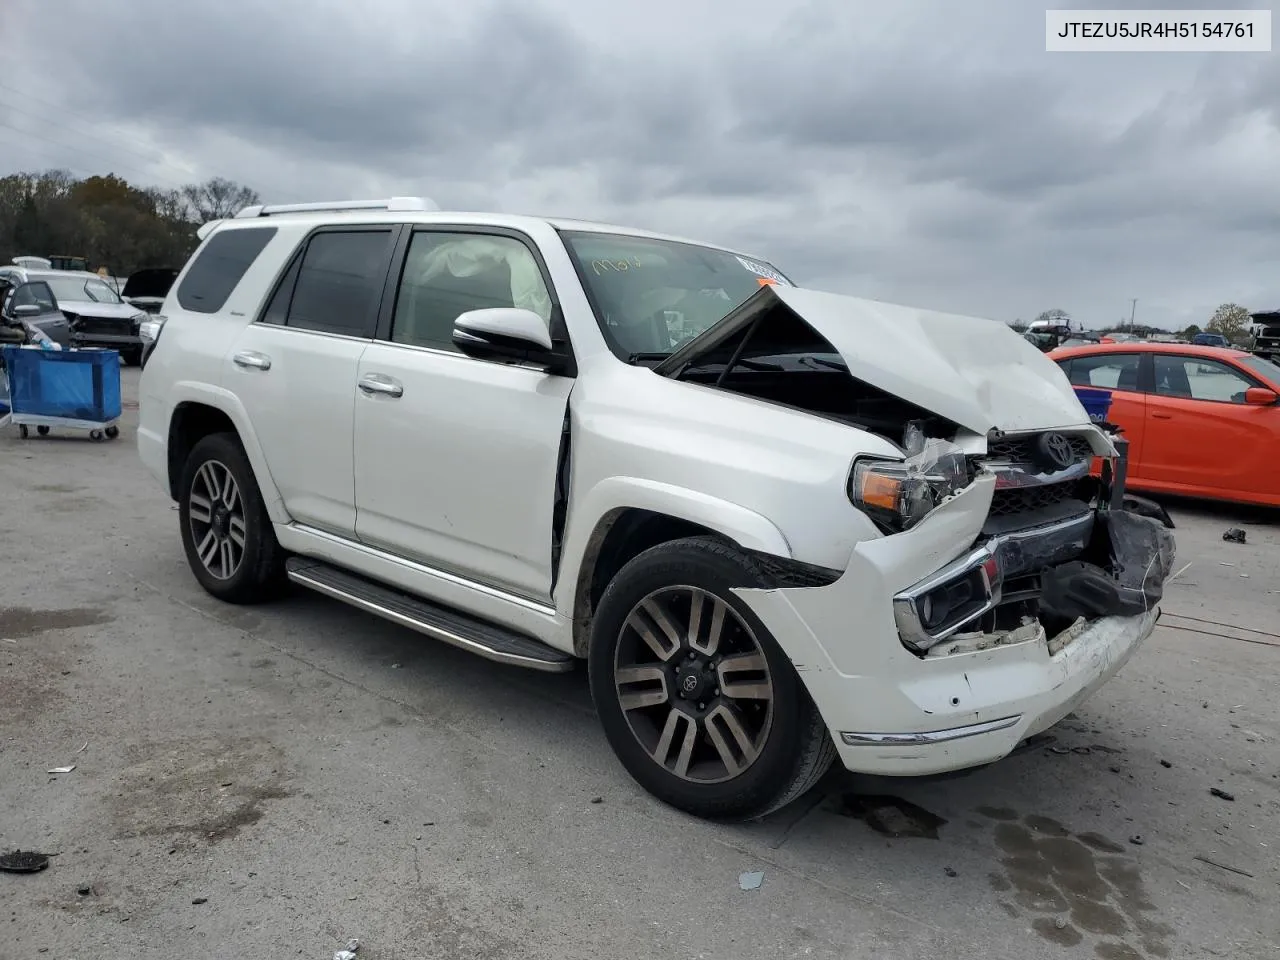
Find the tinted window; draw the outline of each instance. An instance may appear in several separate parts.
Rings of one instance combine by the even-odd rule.
[[[1189,357],[1158,355],[1154,357],[1155,392],[1159,395],[1178,398],[1244,404],[1246,390],[1255,385],[1240,372],[1221,362]]]
[[[214,235],[198,254],[179,287],[176,294],[179,305],[185,310],[202,313],[215,313],[221,309],[246,272],[276,232],[276,227],[222,230]]]
[[[397,298],[391,337],[394,342],[455,350],[452,341],[454,322],[459,315],[470,310],[500,307],[518,307],[531,310],[548,322],[551,315],[551,298],[536,259],[525,244],[511,237],[416,231],[411,240]]]
[[[365,337],[372,335],[380,294],[385,282],[392,234],[390,230],[320,232],[312,237],[302,258],[286,322],[288,326],[320,332]]]
[[[1138,372],[1141,355],[1136,353],[1121,354],[1095,354],[1071,358],[1067,377],[1073,385],[1079,386],[1136,391],[1138,387]]]
[[[51,312],[57,309],[56,299],[48,283],[33,281],[19,286],[14,291],[11,307],[15,308],[21,306],[38,306],[42,312]]]

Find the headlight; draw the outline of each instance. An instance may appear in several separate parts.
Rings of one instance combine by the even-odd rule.
[[[887,532],[896,533],[909,529],[922,520],[939,505],[971,482],[967,459],[952,445],[930,441],[920,454],[900,461],[877,458],[860,458],[855,461],[849,480],[849,495],[852,502]]]
[[[161,318],[150,318],[145,317],[139,322],[138,333],[143,339],[153,341],[157,340],[162,326],[165,321]]]

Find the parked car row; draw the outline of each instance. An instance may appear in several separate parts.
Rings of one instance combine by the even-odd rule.
[[[55,269],[46,258],[19,257],[10,265],[0,265],[0,316],[11,322],[27,321],[61,346],[104,347],[118,350],[125,364],[141,364],[145,340],[143,327],[150,315],[156,313],[176,274],[176,270],[142,270],[131,276],[120,293],[96,274],[87,271]]]

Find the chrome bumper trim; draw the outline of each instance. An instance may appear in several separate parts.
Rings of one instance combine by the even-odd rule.
[[[1021,715],[1014,716],[978,724],[940,730],[911,733],[871,733],[841,732],[841,738],[845,745],[852,746],[927,746],[1005,730],[1015,726],[1023,719]]]

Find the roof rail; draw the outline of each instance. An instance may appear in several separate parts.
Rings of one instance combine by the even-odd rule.
[[[370,210],[380,210],[392,212],[419,212],[440,210],[438,204],[428,198],[416,197],[393,197],[388,199],[376,200],[326,201],[294,204],[253,205],[244,208],[235,214],[235,218],[250,218],[291,213],[328,212]]]

